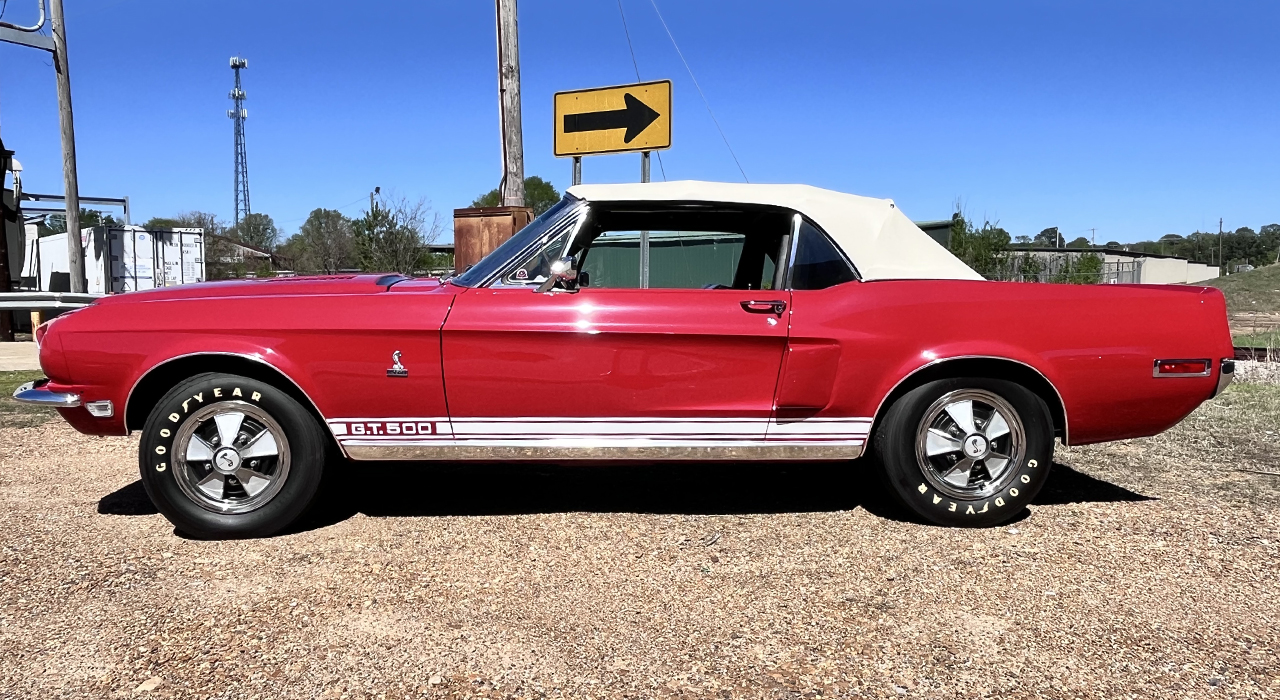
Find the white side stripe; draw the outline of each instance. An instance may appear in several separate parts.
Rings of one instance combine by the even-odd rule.
[[[623,417],[598,418],[556,417],[466,418],[452,421],[438,417],[397,417],[393,418],[346,418],[328,420],[328,426],[341,444],[353,446],[443,444],[502,447],[528,445],[567,447],[687,446],[782,445],[864,445],[873,422],[870,418],[834,418],[826,417],[778,421],[760,418],[645,418]]]

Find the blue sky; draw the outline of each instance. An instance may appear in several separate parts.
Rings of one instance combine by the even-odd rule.
[[[1071,238],[1097,228],[1097,240],[1131,241],[1216,227],[1220,216],[1231,229],[1280,221],[1280,55],[1276,38],[1280,4],[1272,2],[1011,2],[657,0],[751,181],[805,183],[893,200],[915,220],[947,217],[958,200],[972,217],[996,220],[1017,236],[1057,225]],[[493,2],[384,1],[379,3],[213,0],[66,0],[82,195],[131,196],[136,220],[198,208],[232,218],[232,125],[227,117],[231,54],[246,56],[247,132],[252,204],[290,233],[319,205],[357,214],[373,186],[429,200],[445,217],[500,181]],[[526,170],[568,186],[571,162],[551,156],[551,101],[554,91],[635,81],[616,0],[520,1]],[[642,79],[674,80],[674,144],[662,157],[667,179],[742,179],[648,0],[623,0]],[[62,191],[54,77],[45,53],[0,43],[0,132],[24,164],[28,191]],[[586,158],[586,182],[638,180],[639,155]],[[5,20],[24,23],[34,17],[35,0],[9,0]]]

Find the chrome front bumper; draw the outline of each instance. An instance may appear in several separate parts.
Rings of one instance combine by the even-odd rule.
[[[43,379],[23,384],[17,388],[13,394],[13,398],[17,401],[28,404],[58,408],[73,408],[81,406],[81,398],[79,394],[54,392],[46,388],[49,379]]]

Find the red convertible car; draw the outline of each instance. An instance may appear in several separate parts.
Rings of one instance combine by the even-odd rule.
[[[564,199],[470,269],[447,280],[368,275],[215,282],[111,296],[39,327],[40,363],[48,379],[20,388],[16,399],[55,406],[77,431],[120,436],[141,429],[141,479],[154,504],[183,532],[202,537],[264,536],[299,518],[316,495],[326,462],[349,460],[853,460],[865,455],[901,504],[924,520],[952,526],[992,526],[1020,513],[1047,480],[1056,438],[1073,445],[1153,435],[1172,426],[1231,382],[1233,366],[1224,299],[1217,289],[1187,286],[1065,285],[987,282],[916,227],[892,202],[801,186],[673,182],[572,187]]]

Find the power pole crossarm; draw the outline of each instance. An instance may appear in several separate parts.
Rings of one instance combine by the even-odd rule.
[[[521,110],[520,73],[516,0],[496,0],[500,103],[504,172],[501,195],[503,206],[524,206],[525,201]]]
[[[78,184],[71,91],[68,68],[66,30],[62,0],[50,0],[50,17],[54,43],[54,63],[57,79],[61,139],[63,147],[63,164],[66,206],[67,245],[68,252],[70,292],[85,293],[87,289],[83,248],[80,235]]]

